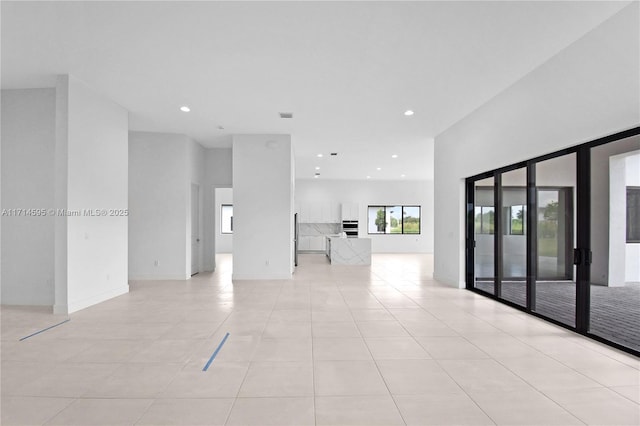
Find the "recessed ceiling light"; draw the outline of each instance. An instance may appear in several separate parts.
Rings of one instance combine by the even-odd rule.
[[[405,177],[407,175],[403,174],[402,173],[401,177]]]
[[[320,168],[321,167],[317,166],[316,165],[315,170],[320,170]]]
[[[367,179],[370,179],[372,177],[370,176],[366,176]]]
[[[318,159],[319,158],[322,158],[323,156],[323,154],[319,153],[321,154],[317,154]]]
[[[189,112],[191,111],[189,107],[187,106],[181,106],[180,109],[182,112]]]
[[[379,171],[381,170],[381,167],[377,167],[376,170]]]
[[[406,110],[404,113],[405,116],[410,116],[414,115],[414,111],[410,110]]]
[[[398,155],[397,154],[393,154],[391,157],[395,159],[396,158],[398,158]]]
[[[314,175],[314,178],[319,178],[319,175]]]

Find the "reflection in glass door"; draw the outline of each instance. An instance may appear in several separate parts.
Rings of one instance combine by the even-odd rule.
[[[527,182],[526,167],[501,173],[501,190],[500,205],[502,212],[500,227],[501,227],[501,254],[502,272],[499,297],[522,306],[526,306],[526,288],[527,266],[526,255],[527,249],[526,206],[527,202],[526,195]]]
[[[534,283],[534,300],[532,304],[532,310],[557,321],[575,327],[576,303],[576,287],[572,255],[574,244],[574,190],[576,183],[576,154],[569,154],[537,163],[535,167],[537,202],[536,226],[537,230],[537,254],[536,252],[537,274]]]
[[[561,188],[537,188],[537,204],[538,208],[537,223],[538,236],[537,243],[537,276],[538,280],[551,281],[573,280],[572,254],[573,244],[573,187],[563,187]]]
[[[590,315],[589,332],[593,334],[640,352],[640,135],[591,148],[591,243],[592,259],[590,279]]]
[[[495,272],[494,271],[495,213],[494,180],[492,177],[475,182],[474,193],[474,239],[475,243],[474,258],[474,269],[475,273],[474,282],[475,289],[476,288],[494,295]]]

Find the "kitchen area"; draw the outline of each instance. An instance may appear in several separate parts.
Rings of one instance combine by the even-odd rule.
[[[303,254],[324,254],[330,263],[336,265],[371,265],[371,238],[360,238],[359,213],[359,207],[357,203],[331,203],[303,202],[296,206],[298,221],[297,225],[298,253]]]

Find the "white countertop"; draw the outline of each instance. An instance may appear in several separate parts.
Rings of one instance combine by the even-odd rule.
[[[332,264],[351,265],[371,265],[371,238],[355,238],[333,237],[327,237],[330,241],[330,260]]]

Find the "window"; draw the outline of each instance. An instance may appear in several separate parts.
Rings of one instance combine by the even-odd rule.
[[[368,206],[368,234],[420,234],[420,206]]]
[[[521,205],[508,206],[510,216],[508,233],[511,235],[525,235],[526,217],[526,206]]]
[[[233,234],[233,205],[221,204],[221,234]]]
[[[493,206],[475,206],[475,234],[494,234],[494,214],[495,214]]]
[[[626,191],[626,243],[640,243],[640,187],[627,186]]]

